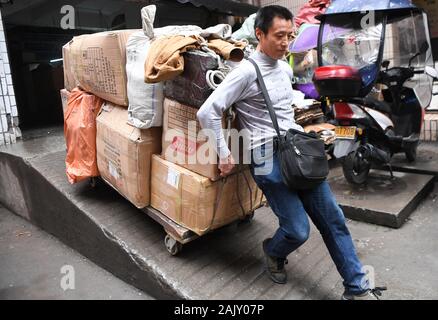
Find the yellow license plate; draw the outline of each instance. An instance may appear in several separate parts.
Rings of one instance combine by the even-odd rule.
[[[337,128],[336,126],[335,132],[336,138],[341,139],[355,139],[356,135],[356,132],[357,128],[353,126],[351,127],[345,127],[347,126],[341,127],[343,126],[338,126]]]

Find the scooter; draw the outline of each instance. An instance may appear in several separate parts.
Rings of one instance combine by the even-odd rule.
[[[389,68],[389,61],[384,61],[383,66],[386,70],[380,72],[377,82],[387,87],[383,92],[386,101],[392,101],[388,103],[372,98],[354,98],[341,102],[332,103],[334,118],[338,126],[336,132],[333,155],[337,158],[342,160],[343,173],[348,182],[355,184],[362,184],[366,181],[372,165],[386,165],[390,168],[391,176],[393,176],[390,161],[393,155],[397,153],[405,153],[406,159],[410,162],[416,161],[417,151],[420,140],[420,135],[424,117],[424,112],[409,85],[409,81],[416,74],[421,74],[425,73],[434,79],[438,79],[438,72],[434,69],[426,66],[424,70],[416,70],[412,67],[405,68],[399,67]]]
[[[336,126],[336,140],[334,145],[333,156],[341,160],[345,178],[351,184],[362,184],[366,182],[372,165],[387,165],[393,178],[390,162],[395,153],[405,153],[407,161],[415,161],[424,117],[424,110],[430,103],[432,95],[432,79],[437,79],[438,73],[429,63],[430,46],[427,40],[417,46],[418,52],[408,57],[410,61],[390,67],[391,61],[382,59],[385,39],[385,30],[391,22],[391,10],[381,10],[376,25],[366,30],[351,24],[350,20],[345,19],[342,26],[342,14],[329,15],[322,19],[318,48],[320,67],[315,70],[313,81],[318,91],[328,102],[331,107]],[[427,16],[417,8],[407,7],[405,20],[422,18],[427,22]],[[384,101],[379,100],[368,94],[377,83],[386,87],[382,91]],[[395,24],[400,23],[403,19],[398,18],[393,20]],[[420,85],[420,79],[429,78]],[[406,52],[400,56],[407,57]],[[400,61],[403,59],[393,59],[393,61]],[[360,12],[356,13],[360,19]],[[419,63],[426,60],[428,63]]]

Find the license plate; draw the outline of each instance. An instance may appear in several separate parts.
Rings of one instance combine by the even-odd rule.
[[[337,126],[335,130],[336,138],[339,139],[355,139],[356,135],[356,132],[357,128],[353,126],[349,127],[343,126]]]

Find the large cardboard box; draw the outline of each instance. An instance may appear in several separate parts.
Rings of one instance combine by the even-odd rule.
[[[69,44],[67,44],[63,46],[62,50],[63,60],[64,82],[64,86],[66,90],[71,92],[76,86],[76,81],[74,77],[74,70],[72,70],[71,61],[71,57],[70,55],[71,53]]]
[[[227,179],[214,182],[209,179],[163,159],[155,154],[152,161],[151,206],[159,211],[177,223],[200,235],[228,224],[252,212],[263,205],[264,199],[262,192],[257,186],[248,169],[244,170],[239,174],[230,175]]]
[[[151,160],[152,154],[161,153],[161,142],[162,128],[153,128],[146,130],[141,130],[133,127],[127,124],[128,115],[128,111],[121,107],[106,103],[103,107],[97,119],[97,161],[99,170],[102,178],[138,208],[144,208],[150,204],[150,194]]]
[[[128,106],[126,64],[126,43],[130,35],[138,30],[123,30],[121,31],[112,31],[74,37],[70,42],[63,47],[64,73],[65,88],[70,91],[74,87],[79,86],[84,90],[90,92],[103,99],[122,106]]]
[[[216,139],[210,139],[201,132],[201,127],[196,115],[198,110],[197,108],[185,105],[173,100],[164,99],[163,133],[162,144],[162,155],[165,160],[172,162],[201,175],[215,181],[220,179],[220,172],[218,168],[218,156],[215,151]],[[242,159],[242,148],[237,152],[233,150],[233,155],[236,160]],[[226,122],[224,117],[223,124],[224,129],[226,126]],[[235,120],[232,124],[232,128],[236,127]]]

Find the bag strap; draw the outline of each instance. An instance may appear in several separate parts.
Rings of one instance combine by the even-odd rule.
[[[257,79],[260,85],[266,104],[269,111],[270,116],[273,123],[274,128],[276,131],[279,138],[280,139],[281,139],[281,135],[278,123],[277,117],[274,110],[273,105],[271,100],[262,75],[259,67],[255,61],[251,58],[247,59],[254,65],[257,75]]]

